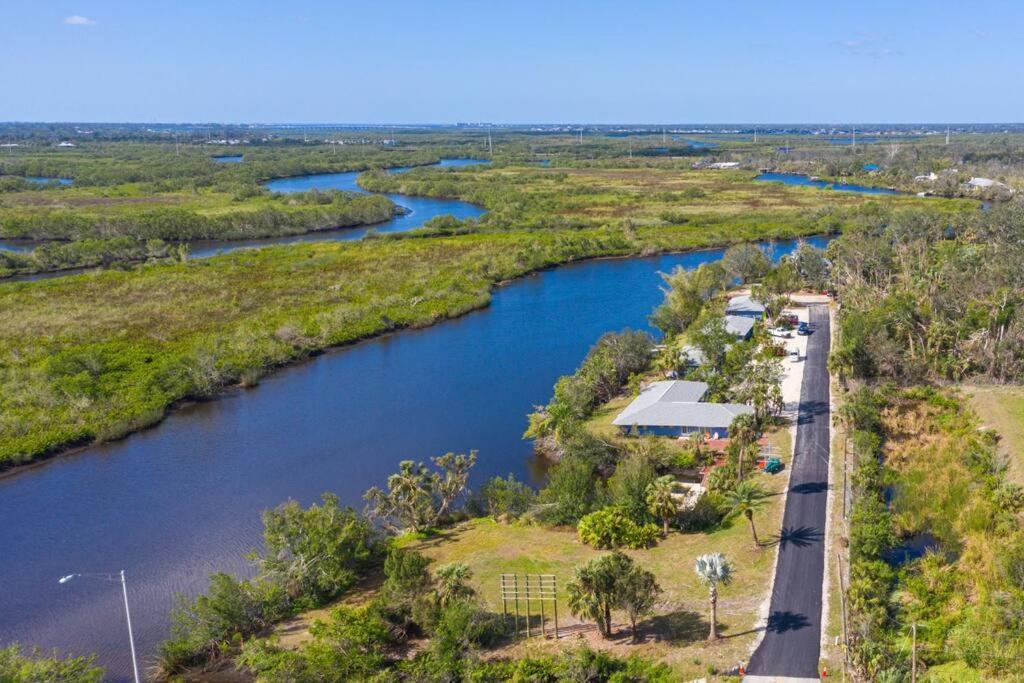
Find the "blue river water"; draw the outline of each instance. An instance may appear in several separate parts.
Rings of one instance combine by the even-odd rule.
[[[432,218],[443,215],[451,215],[459,219],[478,218],[486,212],[482,207],[458,200],[411,196],[402,194],[386,194],[394,203],[404,208],[406,213],[397,215],[387,221],[369,226],[320,231],[289,236],[228,241],[198,241],[190,244],[190,256],[198,258],[250,248],[279,244],[331,241],[349,241],[361,239],[371,231],[381,233],[404,232],[421,227]],[[316,174],[275,179],[263,184],[270,190],[281,193],[305,192],[311,190],[339,190],[362,193],[366,192],[356,183],[360,172]],[[442,159],[439,163],[426,167],[460,167],[489,163],[489,161],[476,159]],[[406,172],[416,167],[400,167],[389,170],[393,173]]]
[[[789,185],[795,185],[815,187],[822,189],[832,189],[838,191],[880,195],[897,195],[903,193],[889,188],[873,187],[856,184],[836,183],[815,179],[803,174],[781,173],[768,172],[758,175],[754,180],[768,182],[776,182]]]
[[[190,243],[190,257],[202,258],[243,249],[290,243],[359,240],[372,230],[380,233],[403,232],[421,227],[432,218],[443,215],[451,215],[459,219],[480,217],[486,212],[482,207],[458,200],[417,197],[399,194],[386,194],[391,200],[405,209],[405,213],[398,215],[387,221],[370,226],[319,231],[297,235],[232,241],[204,240]],[[365,193],[355,181],[361,172],[346,172],[298,176],[268,181],[265,186],[275,192],[288,193],[332,189]],[[443,159],[430,167],[452,168],[491,163],[480,159]],[[28,251],[37,246],[35,242],[22,240],[0,240],[0,250],[15,251]],[[17,279],[42,279],[55,274],[43,274],[23,277]],[[414,167],[402,167],[389,170],[396,173],[409,171]],[[57,277],[70,273],[56,273]]]
[[[244,159],[244,155],[220,155],[211,157],[214,162],[219,163],[242,163]]]
[[[68,186],[73,184],[73,179],[69,178],[56,178],[37,176],[24,176],[24,180],[36,184],[45,184],[54,181],[63,186]]]
[[[177,593],[193,595],[204,589],[209,572],[249,573],[244,554],[260,545],[260,512],[290,498],[307,505],[328,490],[359,509],[364,490],[383,483],[400,461],[478,449],[479,457],[472,483],[510,473],[537,485],[544,473],[522,436],[531,407],[548,401],[557,376],[572,372],[589,348],[606,330],[648,329],[647,316],[662,298],[658,273],[680,266],[688,269],[721,258],[721,249],[641,258],[592,260],[540,272],[496,289],[489,307],[426,329],[405,331],[339,349],[273,374],[256,387],[174,410],[162,424],[117,442],[90,447],[0,479],[0,641],[80,653],[97,652],[114,679],[126,678],[131,668],[118,586],[85,581],[58,584],[57,578],[73,572],[127,571],[133,621],[142,658],[149,662],[168,629],[168,615]],[[774,259],[794,249],[794,241],[767,245]]]

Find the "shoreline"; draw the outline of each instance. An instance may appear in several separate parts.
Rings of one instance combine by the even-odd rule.
[[[479,304],[457,312],[449,316],[435,318],[421,325],[409,325],[381,330],[358,337],[343,343],[314,349],[281,363],[265,366],[266,372],[260,375],[261,379],[282,370],[298,365],[325,354],[346,349],[357,344],[404,332],[424,330],[447,320],[453,320],[490,306],[494,292],[498,289],[530,276],[552,270],[593,261],[653,258],[661,256],[708,252],[727,248],[735,244],[751,242],[760,244],[832,236],[828,233],[815,233],[782,238],[751,240],[727,240],[715,245],[686,249],[665,249],[647,253],[601,254],[576,258],[546,265],[528,270],[515,277],[494,281],[487,292],[486,300]],[[35,456],[23,462],[8,465],[0,464],[0,482],[37,467],[43,466],[60,457],[82,454],[93,446],[115,442],[155,427],[162,423],[170,413],[195,404],[218,401],[240,389],[259,387],[258,383],[248,386],[238,383],[222,385],[211,397],[203,399],[188,397],[169,403],[163,407],[161,415],[152,422],[130,430],[119,437],[85,443],[77,443]]]

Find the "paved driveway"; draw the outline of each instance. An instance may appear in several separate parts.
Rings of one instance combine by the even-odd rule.
[[[830,344],[829,313],[825,305],[812,305],[809,319],[817,328],[809,338],[801,391],[794,461],[782,527],[778,540],[780,547],[767,629],[747,668],[751,677],[818,678],[822,608],[822,586],[824,567],[824,539],[828,482],[829,430],[829,383],[827,360]]]

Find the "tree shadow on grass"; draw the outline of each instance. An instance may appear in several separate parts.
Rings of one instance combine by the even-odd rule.
[[[693,611],[685,610],[678,610],[653,616],[643,621],[638,624],[639,636],[639,642],[666,642],[680,646],[706,639],[710,628],[709,622],[703,615]]]

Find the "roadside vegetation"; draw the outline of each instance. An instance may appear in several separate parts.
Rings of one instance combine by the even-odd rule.
[[[1013,473],[1020,469],[999,446],[997,433],[979,426],[995,426],[1016,437],[1003,413],[977,415],[951,383],[1019,383],[1022,377],[1020,298],[1021,287],[1020,204],[1016,201],[955,220],[926,212],[902,213],[884,219],[855,222],[827,250],[842,306],[836,322],[839,334],[829,363],[843,391],[838,415],[852,461],[853,505],[849,520],[849,572],[846,596],[849,656],[856,674],[866,679],[904,680],[915,666],[924,680],[1015,680],[1024,642],[1020,637],[1024,590],[1020,569],[1024,492]],[[969,392],[984,395],[990,391],[973,385]]]

